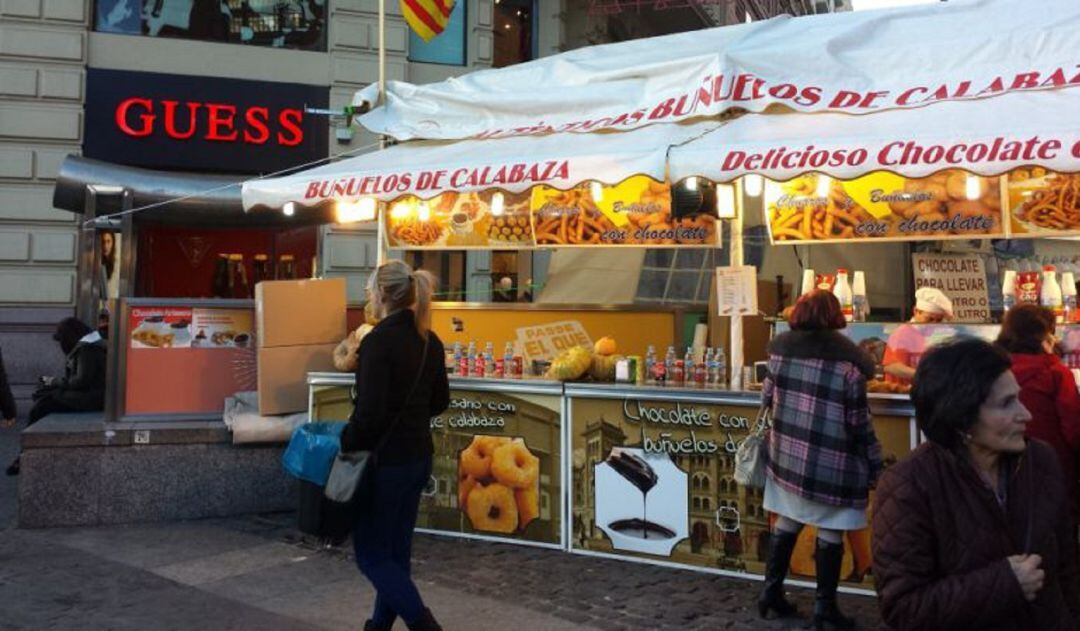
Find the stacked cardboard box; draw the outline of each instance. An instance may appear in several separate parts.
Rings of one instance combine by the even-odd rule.
[[[335,347],[346,335],[346,284],[344,279],[269,281],[259,283],[255,289],[258,347],[258,391],[259,413],[265,416],[306,411],[308,405],[307,372],[333,370],[332,354]]]

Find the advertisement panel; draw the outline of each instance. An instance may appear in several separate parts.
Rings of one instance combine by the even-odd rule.
[[[914,286],[916,290],[927,286],[939,289],[952,301],[954,320],[961,322],[990,322],[991,316],[986,270],[983,258],[977,255],[942,255],[917,253],[912,255]]]
[[[767,181],[765,190],[769,232],[773,244],[791,244],[821,242],[854,242],[872,240],[904,241],[1004,237],[1005,226],[1002,217],[1002,196],[1000,178],[981,177],[953,168],[926,178],[913,179],[882,171],[848,181],[835,180],[819,174],[807,174],[785,182]]]
[[[252,310],[236,309],[173,307],[133,307],[129,313],[129,327],[132,349],[203,348],[213,349],[254,347],[254,314]]]
[[[1080,235],[1080,173],[1068,174],[1052,172],[1040,167],[1013,170],[1008,176],[1007,195],[1011,237]]]
[[[561,397],[557,395],[515,394],[453,389],[449,410],[431,420],[435,449],[432,483],[422,499],[418,527],[447,532],[498,537],[539,543],[558,544],[562,527],[561,502]]]
[[[625,399],[571,398],[570,407],[572,514],[571,549],[678,563],[695,567],[760,574],[764,571],[772,516],[763,509],[763,490],[740,487],[733,479],[734,459],[739,443],[753,430],[757,407],[658,401],[630,397]],[[869,528],[846,534],[842,578],[852,586],[873,587],[868,575],[871,565]],[[887,467],[911,451],[908,417],[876,417],[873,424],[883,447]],[[813,578],[814,528],[804,528],[791,562],[791,573],[794,578]]]
[[[481,248],[516,249],[533,247],[534,241],[529,211],[529,193],[514,194],[491,191],[465,193],[447,192],[427,200],[409,196],[393,203],[387,216],[387,238],[391,247],[405,249],[458,249]]]

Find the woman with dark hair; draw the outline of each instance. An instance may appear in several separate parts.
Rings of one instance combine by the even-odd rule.
[[[1026,428],[1026,436],[1046,441],[1057,452],[1063,472],[1074,518],[1080,516],[1080,483],[1076,466],[1077,456],[1080,451],[1080,395],[1072,373],[1055,354],[1055,318],[1053,312],[1037,305],[1025,304],[1008,311],[996,343],[1011,354],[1012,370],[1021,388],[1019,399],[1033,416]]]
[[[778,516],[770,540],[765,583],[757,604],[761,617],[768,617],[770,610],[782,617],[796,615],[796,609],[784,597],[783,584],[800,531],[805,523],[817,527],[816,562],[817,590],[813,614],[814,628],[823,629],[826,623],[848,630],[855,623],[839,611],[836,598],[841,569],[844,531],[865,529],[869,488],[881,468],[881,448],[871,425],[866,393],[867,380],[874,375],[874,361],[839,331],[847,326],[839,302],[831,292],[817,290],[800,297],[790,317],[791,331],[776,337],[768,346],[769,362],[762,403],[771,409],[773,423],[768,440],[768,463],[763,507]]]
[[[76,318],[66,318],[59,323],[53,337],[66,357],[65,376],[58,378],[42,377],[42,386],[33,394],[34,404],[29,413],[28,426],[53,413],[95,411],[104,410],[106,367],[106,346],[100,334]],[[18,475],[20,467],[18,456],[6,470],[8,475]]]
[[[1076,631],[1080,626],[1080,579],[1076,535],[1070,517],[1059,465],[1051,447],[1037,440],[1025,438],[1025,427],[1032,417],[1019,400],[1020,391],[1007,353],[979,339],[964,339],[933,348],[918,364],[911,395],[919,428],[929,440],[884,474],[877,488],[873,521],[873,571],[884,621],[893,631],[945,629]]]
[[[389,631],[399,616],[410,630],[438,631],[442,628],[425,605],[410,575],[411,547],[421,495],[431,476],[434,449],[429,420],[447,410],[450,398],[443,343],[430,328],[430,306],[436,281],[430,273],[413,269],[401,261],[391,261],[380,266],[369,278],[367,293],[378,323],[364,338],[358,349],[356,407],[340,439],[343,451],[373,451],[374,464],[368,491],[362,495],[353,537],[357,565],[377,590],[373,614],[364,627],[364,631]]]

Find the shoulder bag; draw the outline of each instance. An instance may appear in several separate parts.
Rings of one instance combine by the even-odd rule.
[[[426,338],[419,370],[399,412],[387,427],[374,450],[349,452],[339,451],[333,462],[324,492],[325,497],[331,501],[346,504],[351,503],[369,470],[376,455],[385,445],[402,416],[422,377],[427,360],[428,342]]]
[[[767,446],[766,435],[771,425],[771,411],[768,405],[763,404],[759,411],[757,423],[753,431],[740,443],[735,456],[734,479],[739,485],[751,488],[764,488],[766,478]]]

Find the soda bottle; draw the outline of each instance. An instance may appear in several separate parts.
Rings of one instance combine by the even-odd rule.
[[[727,388],[727,376],[726,355],[723,347],[717,347],[715,356],[715,360],[717,365],[717,386],[721,388]]]
[[[483,377],[494,378],[496,375],[496,370],[494,353],[493,342],[488,342],[485,347],[485,350],[483,358],[484,364]]]

